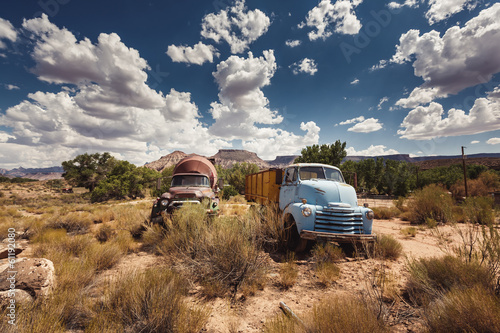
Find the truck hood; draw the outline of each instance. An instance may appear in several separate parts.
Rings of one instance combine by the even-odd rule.
[[[314,204],[322,206],[326,206],[330,203],[347,203],[353,208],[357,207],[357,199],[355,191],[353,187],[347,184],[323,179],[314,179],[310,180],[300,181],[298,197],[306,199],[309,204]]]
[[[172,198],[196,198],[200,199],[204,197],[214,197],[215,195],[210,187],[171,187],[169,190],[169,194],[170,193]]]

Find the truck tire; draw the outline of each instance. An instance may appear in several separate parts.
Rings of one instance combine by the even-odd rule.
[[[285,237],[286,247],[288,251],[292,251],[296,253],[299,253],[305,250],[307,246],[307,240],[301,238],[298,231],[296,224],[292,216],[290,215],[286,218],[284,228],[285,226]]]

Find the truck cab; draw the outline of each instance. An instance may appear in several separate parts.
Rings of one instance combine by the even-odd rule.
[[[374,214],[372,210],[366,207],[358,206],[357,196],[354,188],[345,182],[343,175],[337,167],[316,163],[298,163],[286,167],[283,171],[274,169],[247,176],[246,188],[247,200],[252,200],[262,203],[269,201],[278,202],[282,217],[289,249],[297,251],[304,247],[308,240],[316,240],[331,241],[339,243],[347,243],[365,241],[372,241],[376,238],[372,233],[372,229]],[[276,184],[272,184],[272,180],[276,180]]]
[[[180,161],[174,169],[170,187],[168,191],[164,193],[154,201],[151,214],[151,222],[156,223],[163,223],[162,212],[169,214],[186,203],[193,204],[198,204],[207,203],[207,213],[212,214],[217,214],[219,207],[219,203],[217,177],[217,173],[213,163],[204,157],[192,154]]]

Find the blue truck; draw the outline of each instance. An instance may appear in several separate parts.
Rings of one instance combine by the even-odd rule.
[[[372,232],[374,213],[370,208],[358,205],[357,196],[354,188],[346,183],[341,171],[336,167],[328,165],[315,163],[300,163],[291,165],[283,169],[270,169],[246,176],[245,191],[245,196],[248,201],[253,201],[263,204],[274,202],[279,205],[288,248],[298,252],[305,248],[308,240],[315,240],[345,243],[374,242],[375,236]]]

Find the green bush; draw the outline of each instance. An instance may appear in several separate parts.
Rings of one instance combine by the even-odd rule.
[[[463,209],[466,216],[471,223],[475,223],[482,224],[486,225],[493,224],[495,220],[493,208],[494,200],[490,197],[468,197],[465,201],[463,205]]]
[[[227,185],[226,187],[225,185],[222,191],[222,198],[225,200],[229,200],[230,198],[239,194],[235,187],[231,185]]]
[[[415,224],[424,224],[428,218],[433,219],[439,222],[447,222],[451,220],[452,216],[452,212],[453,202],[451,197],[446,190],[437,185],[432,184],[425,187],[421,190],[415,191],[411,201],[410,199],[408,206],[410,213],[411,222]]]

